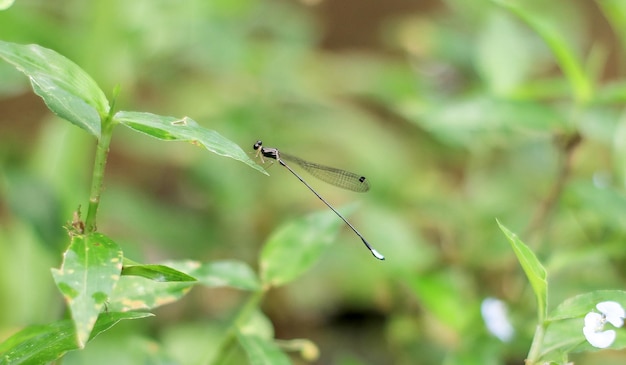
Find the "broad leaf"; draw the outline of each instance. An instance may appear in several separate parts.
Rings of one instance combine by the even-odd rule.
[[[159,282],[139,276],[122,276],[114,290],[107,305],[109,310],[116,311],[143,310],[148,310],[177,301],[189,292],[192,287],[198,283],[195,281],[171,282]]]
[[[88,235],[73,236],[72,241],[68,249],[64,254],[64,259],[60,270],[52,269],[55,282],[70,307],[76,330],[78,346],[83,348],[97,319],[120,277],[122,266],[122,251],[116,243],[100,233],[96,232]]]
[[[76,342],[76,331],[72,321],[64,320],[44,325],[36,325],[27,327],[9,338],[4,342],[0,344],[0,365],[37,364],[43,364],[58,359],[67,352],[79,348]],[[153,315],[149,313],[129,312],[121,313],[107,312],[101,314],[95,324],[89,340],[94,338],[99,334],[107,330],[120,321],[126,319],[139,319]]]
[[[114,121],[121,123],[132,129],[162,140],[185,141],[204,147],[210,151],[219,155],[229,157],[245,163],[261,172],[267,174],[264,169],[253,161],[238,145],[222,136],[215,131],[207,129],[201,126],[189,117],[178,118],[158,115],[142,112],[134,112],[120,111],[114,115]]]
[[[626,291],[616,290],[600,290],[583,294],[567,299],[554,309],[550,314],[549,320],[552,321],[571,318],[582,318],[589,312],[595,309],[598,303],[606,301],[614,301],[619,303],[626,308]]]
[[[543,322],[546,317],[547,305],[547,275],[545,269],[528,246],[523,243],[518,237],[518,236],[510,231],[498,221],[498,225],[509,241],[534,291],[538,304],[539,322]]]
[[[109,105],[105,95],[92,78],[76,64],[56,52],[37,45],[23,45],[0,41],[0,57],[14,66],[29,77],[35,93],[42,98],[50,110],[60,117],[69,121],[99,138],[101,131],[101,120],[109,113]]]
[[[260,261],[261,278],[264,285],[279,286],[292,281],[312,266],[327,247],[333,242],[343,222],[334,214],[330,211],[321,211],[290,222],[281,227],[269,238],[262,251]],[[359,239],[355,237],[354,244],[360,244]]]

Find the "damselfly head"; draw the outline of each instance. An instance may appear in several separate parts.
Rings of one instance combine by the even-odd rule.
[[[253,145],[254,150],[259,150],[262,146],[262,142],[263,141],[259,140],[254,144],[254,147]]]

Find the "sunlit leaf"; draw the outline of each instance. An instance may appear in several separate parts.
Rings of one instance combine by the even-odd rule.
[[[37,45],[23,45],[0,41],[0,57],[13,65],[20,71],[29,77],[35,93],[42,98],[50,110],[60,117],[69,121],[99,138],[101,130],[101,119],[109,113],[109,105],[105,95],[92,78],[76,64],[56,52]]]
[[[547,274],[545,269],[530,248],[521,241],[516,234],[510,231],[498,221],[498,225],[509,241],[534,291],[538,304],[539,322],[542,322],[546,318],[547,304]]]
[[[264,169],[253,161],[238,145],[222,136],[215,131],[204,128],[192,119],[188,117],[179,118],[157,115],[149,113],[120,111],[113,116],[115,121],[125,125],[132,129],[162,140],[181,141],[186,141],[205,148],[213,153],[243,162],[267,175]]]
[[[0,345],[0,365],[35,364],[43,364],[57,359],[67,352],[80,348],[77,344],[75,326],[70,319],[43,325],[36,325],[27,327],[10,337]],[[120,321],[127,319],[139,319],[153,315],[149,313],[131,312],[120,313],[116,312],[106,312],[99,316],[90,334],[89,341],[99,334],[107,330]]]
[[[279,286],[294,280],[313,265],[318,259],[322,253],[334,240],[343,222],[334,214],[330,211],[321,211],[290,222],[282,226],[270,236],[262,251],[260,261],[261,278],[264,285]],[[355,242],[360,243],[355,237]]]
[[[71,310],[74,323],[76,327],[77,340],[80,348],[84,346],[97,319],[120,277],[122,266],[122,251],[116,243],[100,233],[96,232],[88,235],[73,236],[72,241],[68,249],[64,254],[64,259],[60,269],[51,269],[57,286],[63,295]]]

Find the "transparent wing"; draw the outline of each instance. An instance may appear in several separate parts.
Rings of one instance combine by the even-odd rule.
[[[340,169],[326,166],[310,162],[291,155],[280,152],[280,158],[286,161],[294,162],[313,176],[329,184],[345,189],[357,192],[364,192],[368,191],[370,187],[369,182],[364,176],[356,174]]]

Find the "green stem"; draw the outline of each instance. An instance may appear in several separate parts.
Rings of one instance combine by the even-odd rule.
[[[241,309],[232,323],[211,362],[211,364],[216,365],[224,364],[236,344],[237,335],[240,329],[249,319],[252,314],[259,306],[259,304],[265,294],[265,290],[261,289],[251,295]],[[208,361],[204,361],[201,363],[208,363]]]
[[[120,89],[115,89],[113,101],[108,114],[102,121],[101,130],[101,134],[97,144],[89,201],[88,210],[85,224],[86,234],[97,231],[96,217],[103,185],[104,173],[110,145],[114,124],[112,121],[115,100]]]
[[[528,356],[525,362],[526,365],[533,365],[537,363],[541,354],[541,346],[543,342],[545,333],[545,325],[543,321],[537,325],[535,333],[531,347],[529,351]]]

